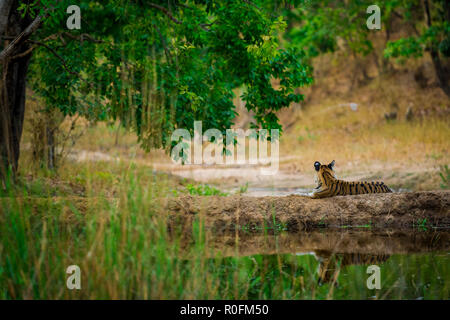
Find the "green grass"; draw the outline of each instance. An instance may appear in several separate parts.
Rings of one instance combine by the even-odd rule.
[[[204,185],[199,185],[187,184],[185,188],[188,193],[192,195],[207,196],[217,195],[220,196],[227,196],[228,194],[229,193],[222,192],[216,188],[206,184]]]
[[[444,189],[450,189],[450,170],[448,167],[448,165],[444,165],[440,167],[440,172],[439,174],[442,181],[440,185],[441,188]]]
[[[247,182],[242,186],[240,186],[238,191],[235,193],[239,194],[243,194],[247,192],[248,191],[249,183]]]
[[[8,189],[0,198],[0,299],[7,299],[367,299],[371,297],[394,299],[448,299],[449,282],[444,280],[448,273],[448,255],[431,254],[419,255],[395,255],[382,265],[382,290],[374,291],[366,288],[366,266],[346,266],[341,269],[338,288],[328,284],[318,285],[318,260],[311,255],[284,254],[239,256],[223,256],[222,250],[213,249],[214,236],[203,227],[203,213],[198,213],[191,224],[167,229],[168,222],[162,204],[171,193],[172,182],[163,176],[157,176],[148,169],[129,166],[116,181],[110,181],[109,172],[114,172],[114,167],[100,173],[97,168],[83,172],[86,188],[83,196],[66,195],[55,186],[50,187],[45,179],[36,179]],[[81,290],[66,289],[66,267],[76,264],[81,268]],[[112,198],[99,193],[97,187],[101,188],[115,184],[117,196]],[[276,243],[277,232],[283,232],[284,227],[273,218],[275,236],[264,230],[260,231]],[[233,238],[237,245],[240,239]]]

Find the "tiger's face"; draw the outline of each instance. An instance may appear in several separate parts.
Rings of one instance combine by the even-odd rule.
[[[335,174],[333,169],[335,164],[335,160],[332,161],[332,162],[327,165],[323,165],[319,162],[317,160],[314,164],[314,167],[316,171],[317,174],[318,186],[315,188],[318,189],[323,185],[327,185],[324,177],[326,175],[330,175],[334,178],[336,178]]]

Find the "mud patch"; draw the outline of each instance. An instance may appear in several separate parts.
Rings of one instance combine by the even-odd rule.
[[[423,192],[377,194],[350,196],[341,196],[323,199],[312,199],[306,196],[293,195],[282,197],[249,197],[236,195],[227,197],[212,196],[208,197],[183,196],[176,199],[168,199],[165,206],[170,221],[175,221],[189,226],[194,219],[200,219],[204,226],[218,232],[240,229],[250,232],[258,232],[262,230],[283,230],[294,231],[317,228],[334,227],[401,228],[429,227],[450,228],[450,191],[429,191]]]

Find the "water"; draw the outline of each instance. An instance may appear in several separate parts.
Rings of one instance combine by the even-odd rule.
[[[364,254],[316,253],[304,255],[287,254],[255,255],[240,258],[236,261],[227,261],[226,264],[230,266],[238,266],[256,262],[255,267],[249,270],[248,275],[256,281],[251,282],[248,295],[249,299],[346,299],[448,299],[449,295],[448,268],[450,261],[449,252],[436,252],[413,254],[378,255]],[[367,274],[368,265],[377,265],[380,269],[380,289],[368,289],[367,280],[371,274]],[[277,289],[283,283],[283,288]]]
[[[302,195],[306,196],[311,195],[312,188],[306,188],[274,187],[272,188],[268,187],[249,187],[244,195],[249,196],[259,197],[268,196],[281,196],[298,195]]]
[[[241,231],[236,234],[213,236],[208,243],[212,260],[217,261],[217,254],[224,258],[218,262],[221,266],[218,277],[223,280],[223,288],[228,288],[231,282],[238,287],[243,299],[437,299],[448,299],[450,287],[450,230],[439,230],[428,228],[401,230],[373,230],[369,228],[361,229],[324,229],[298,233],[260,234],[247,234]],[[205,173],[199,181],[206,182],[213,176],[219,175],[222,181],[216,186],[232,194],[239,191],[244,181],[248,181],[244,195],[253,197],[303,195],[310,195],[313,188],[314,176],[288,175],[264,178],[258,177],[257,173],[246,171],[248,176],[242,177],[230,169],[212,170],[199,170],[191,177],[198,180],[201,172]],[[374,281],[367,281],[372,275],[368,266],[379,267],[379,289],[370,286]],[[232,187],[227,179],[236,177],[236,181]]]
[[[450,269],[450,230],[411,230],[407,231],[377,230],[334,230],[324,229],[299,233],[284,233],[273,235],[255,235],[251,234],[225,235],[212,238],[209,243],[212,256],[219,252],[223,255],[222,266],[226,272],[236,271],[243,281],[248,280],[247,290],[245,298],[252,299],[448,299],[450,287],[449,273]],[[379,266],[380,288],[369,289],[367,281],[372,274],[367,272],[370,265]]]

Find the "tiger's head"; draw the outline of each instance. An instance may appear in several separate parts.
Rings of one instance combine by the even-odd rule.
[[[314,164],[314,167],[317,173],[318,183],[318,187],[315,188],[317,189],[319,188],[323,185],[327,186],[329,181],[332,180],[336,179],[336,177],[333,169],[335,164],[335,160],[332,161],[332,162],[327,165],[323,165],[319,162],[317,160]]]
[[[319,286],[326,284],[332,284],[336,287],[340,286],[339,285],[338,279],[341,269],[342,256],[338,254],[335,254],[329,251],[325,250],[318,250],[314,252],[314,255],[319,262],[318,268],[317,273],[318,271],[318,280],[317,282]]]

